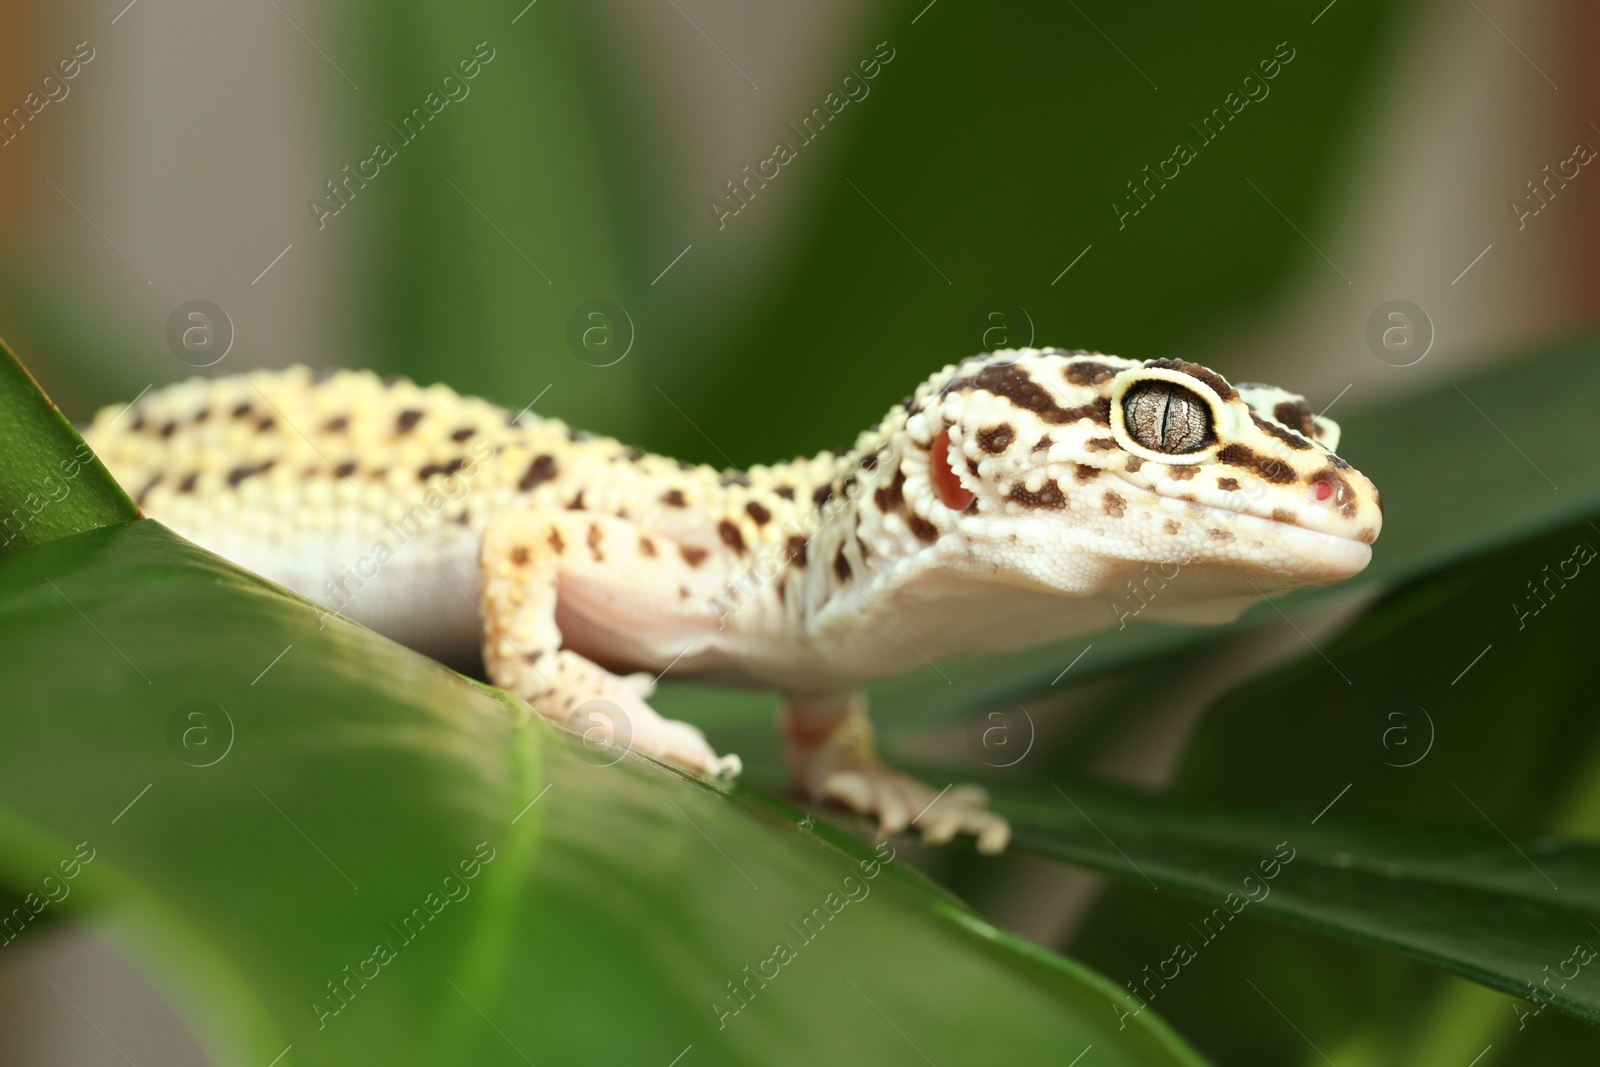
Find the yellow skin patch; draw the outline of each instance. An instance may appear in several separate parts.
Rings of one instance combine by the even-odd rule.
[[[1009,830],[974,787],[938,793],[877,763],[859,689],[870,680],[916,669],[944,656],[1016,649],[1126,621],[1127,588],[1153,563],[1162,567],[1159,592],[1138,604],[1142,620],[1224,622],[1265,593],[1338,581],[1365,567],[1382,522],[1373,485],[1336,456],[1337,426],[1313,416],[1302,398],[1270,386],[1235,386],[1196,364],[1022,349],[976,357],[938,372],[846,450],[737,472],[689,466],[451,392],[348,370],[319,378],[306,368],[185,382],[98,414],[85,438],[144,511],[195,542],[426,653],[465,667],[481,656],[489,677],[555,721],[579,725],[601,700],[635,750],[703,772],[737,773],[737,756],[718,757],[692,727],[660,718],[645,701],[663,671],[783,691],[791,770],[802,793],[875,817],[886,834],[915,826],[933,841],[970,831],[985,852],[1003,849]]]

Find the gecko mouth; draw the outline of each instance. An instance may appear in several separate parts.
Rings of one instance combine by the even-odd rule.
[[[1358,539],[1293,523],[1242,513],[1234,518],[1237,535],[1254,538],[1274,548],[1263,562],[1274,572],[1293,574],[1298,579],[1319,584],[1330,584],[1344,580],[1362,571],[1370,563],[1372,552],[1370,545]]]

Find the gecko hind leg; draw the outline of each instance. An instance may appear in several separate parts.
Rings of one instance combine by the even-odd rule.
[[[527,509],[500,514],[488,523],[479,552],[482,610],[485,618],[484,662],[491,683],[520,697],[548,720],[583,732],[585,744],[598,739],[702,774],[734,776],[742,769],[737,755],[718,756],[695,726],[662,717],[647,702],[655,683],[648,673],[617,675],[570,649],[562,648],[562,634],[556,620],[558,585],[585,589],[595,601],[613,600],[619,612],[648,585],[649,561],[640,554],[644,538],[635,526],[620,519]]]
[[[832,801],[856,813],[877,819],[881,837],[915,826],[930,844],[947,843],[958,831],[975,835],[978,852],[998,855],[1010,840],[1010,825],[1003,817],[987,810],[987,793],[977,785],[953,785],[940,792],[917,779],[895,772],[878,761],[863,694],[786,695],[782,719],[787,758],[795,786],[808,798],[816,802]]]

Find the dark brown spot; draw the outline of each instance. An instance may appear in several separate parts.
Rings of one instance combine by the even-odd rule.
[[[591,524],[588,529],[586,541],[595,562],[604,562],[604,557],[600,548],[603,535],[599,525]]]
[[[1291,429],[1305,436],[1315,436],[1315,425],[1309,405],[1303,400],[1279,402],[1273,409],[1273,417],[1279,422]]]
[[[906,479],[903,470],[896,469],[894,476],[890,483],[875,490],[873,499],[878,509],[885,514],[895,511],[902,507],[904,503],[903,487]]]
[[[999,366],[989,365],[973,376],[954,379],[945,387],[947,392],[976,389],[1004,398],[1021,408],[1034,413],[1047,423],[1060,425],[1087,419],[1109,426],[1110,399],[1102,397],[1078,408],[1062,408],[1046,390],[1015,365]]]
[[[1377,534],[1373,528],[1369,527],[1364,527],[1358,533],[1356,539],[1362,543],[1370,545],[1375,542]]]
[[[357,464],[353,461],[346,461],[339,464],[335,467],[335,475],[341,478],[348,478],[357,468]]]
[[[731,521],[725,519],[718,522],[718,532],[723,543],[741,555],[746,551],[746,545],[742,535],[737,526]]]
[[[557,476],[558,470],[555,458],[547,454],[541,454],[531,461],[530,465],[518,481],[519,490],[527,492]]]
[[[687,506],[686,499],[682,491],[678,489],[671,489],[663,494],[660,499],[662,503],[672,507],[682,508]]]
[[[758,526],[766,524],[771,519],[772,515],[770,511],[758,502],[751,501],[746,504],[745,510],[750,517]]]
[[[1176,480],[1187,480],[1192,478],[1199,472],[1200,468],[1195,465],[1170,465],[1167,470],[1169,476]]]
[[[1091,361],[1079,361],[1068,364],[1063,371],[1065,380],[1074,385],[1089,386],[1101,384],[1118,373],[1118,368],[1103,363]]]
[[[1208,539],[1226,543],[1234,540],[1234,535],[1230,532],[1219,529],[1210,529],[1208,532]]]
[[[1125,468],[1129,473],[1136,473],[1141,469],[1145,461],[1140,457],[1130,454],[1127,456]]]
[[[1298,435],[1287,430],[1270,421],[1264,420],[1252,413],[1252,421],[1261,431],[1287,444],[1290,448],[1300,450],[1309,449],[1313,447],[1311,443]]]
[[[699,567],[704,561],[709,553],[706,549],[695,546],[680,546],[680,553],[685,562],[692,567]]]
[[[1235,389],[1216,373],[1200,365],[1180,360],[1168,359],[1161,359],[1145,362],[1144,367],[1172,370],[1191,377],[1209,386],[1221,400],[1226,401],[1236,399],[1238,395]]]
[[[450,439],[455,442],[463,442],[470,438],[476,432],[475,427],[460,427],[450,434]]]
[[[270,416],[261,419],[257,424],[257,432],[265,432],[271,429],[275,424],[275,419]]]
[[[247,418],[252,412],[252,407],[247,401],[236,406],[232,412],[232,416],[237,419]]]
[[[966,457],[965,464],[970,473],[976,478],[981,477],[978,462]]]
[[[786,542],[789,557],[789,561],[800,567],[805,567],[807,563],[807,539],[798,535],[791,535]]]
[[[327,421],[323,426],[323,431],[327,433],[337,433],[345,431],[348,428],[349,420],[347,416],[341,415]]]
[[[1224,447],[1217,455],[1217,462],[1226,465],[1244,468],[1252,471],[1265,480],[1275,484],[1285,484],[1293,482],[1296,476],[1292,468],[1286,463],[1280,460],[1258,454],[1246,446],[1236,443]]]
[[[442,464],[429,464],[420,468],[418,472],[419,481],[425,481],[433,475],[451,475],[463,469],[466,465],[466,459],[458,457]]]
[[[840,581],[848,581],[853,573],[845,554],[843,546],[841,546],[836,554],[833,567],[835,573]]]
[[[192,472],[185,476],[179,484],[177,490],[180,493],[191,493],[195,490],[199,472]]]
[[[691,595],[689,590],[686,586],[680,585],[679,588],[679,593],[680,599],[685,600],[689,599],[690,595]]]
[[[869,452],[861,458],[859,466],[863,469],[870,471],[875,469],[878,463],[878,455],[874,452]]]
[[[269,459],[253,466],[243,466],[233,469],[228,476],[228,483],[230,487],[236,487],[248,478],[265,472],[274,466],[274,461]]]
[[[1229,477],[1218,478],[1217,484],[1219,489],[1226,491],[1238,491],[1240,488],[1239,480]]]
[[[906,518],[908,528],[917,539],[925,543],[933,543],[938,539],[939,533],[937,527],[923,516],[913,513]]]
[[[785,499],[792,501],[794,498],[794,490],[792,486],[785,485],[775,489],[776,494]]]
[[[163,438],[170,438],[177,428],[177,423],[173,421],[168,421],[159,429],[159,435]]]
[[[134,499],[136,506],[142,506],[144,501],[149,493],[163,480],[163,475],[157,472],[138,493]]]
[[[1176,521],[1168,519],[1163,524],[1163,531],[1169,535],[1177,535],[1180,531],[1180,526]]]
[[[817,489],[813,494],[813,502],[815,506],[820,508],[830,500],[833,494],[833,489],[831,484],[825,484]]]
[[[654,558],[657,556],[657,550],[652,540],[642,535],[639,539],[638,547],[641,554],[647,557]]]
[[[396,433],[406,433],[411,431],[423,417],[424,413],[421,409],[406,409],[399,414],[396,420]]]
[[[135,418],[130,427],[130,432],[138,432],[143,429],[145,422],[143,413],[141,411]]]
[[[1084,445],[1090,451],[1114,451],[1121,448],[1114,439],[1109,437],[1090,438]]]
[[[1023,483],[1019,482],[1013,485],[1008,495],[1008,499],[1026,507],[1037,508],[1061,509],[1066,506],[1065,496],[1055,480],[1047,480],[1037,493],[1029,492]]]
[[[1122,518],[1126,507],[1126,500],[1113,491],[1107,491],[1103,497],[1103,506],[1107,514],[1114,518]]]
[[[458,525],[466,527],[470,525],[470,512],[464,508],[463,511],[454,518],[453,522]]]
[[[564,553],[564,541],[557,529],[551,528],[548,538],[548,542],[555,553],[559,555]]]
[[[979,430],[976,436],[978,445],[982,450],[991,454],[997,454],[1005,451],[1015,441],[1015,432],[1009,424],[1003,423],[997,426]]]
[[[530,557],[529,548],[524,545],[516,545],[511,554],[511,559],[513,563],[519,566],[526,565]]]
[[[203,423],[208,420],[210,413],[209,408],[203,407],[193,416],[193,421],[197,424]]]
[[[567,504],[567,510],[578,511],[585,511],[584,490],[580,489],[571,501]]]
[[[1095,480],[1100,475],[1100,468],[1079,464],[1073,464],[1075,482],[1084,483]]]
[[[1033,447],[1032,451],[1046,451],[1052,447],[1054,443],[1052,437],[1048,434],[1042,436],[1039,440]]]
[[[1297,520],[1297,516],[1294,511],[1286,508],[1275,508],[1271,513],[1272,520],[1282,523],[1291,524],[1295,524]]]

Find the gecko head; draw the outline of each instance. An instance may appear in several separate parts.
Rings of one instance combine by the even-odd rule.
[[[1233,385],[1203,366],[1176,360],[1136,361],[1083,352],[1008,350],[970,359],[929,379],[908,405],[905,426],[906,504],[941,534],[928,548],[945,552],[946,565],[990,573],[1009,581],[1076,595],[1104,593],[1150,563],[1186,570],[1193,599],[1220,598],[1337,582],[1365,568],[1381,525],[1381,498],[1371,482],[1334,453],[1340,431],[1332,421],[1313,415],[1304,398],[1269,385]]]

